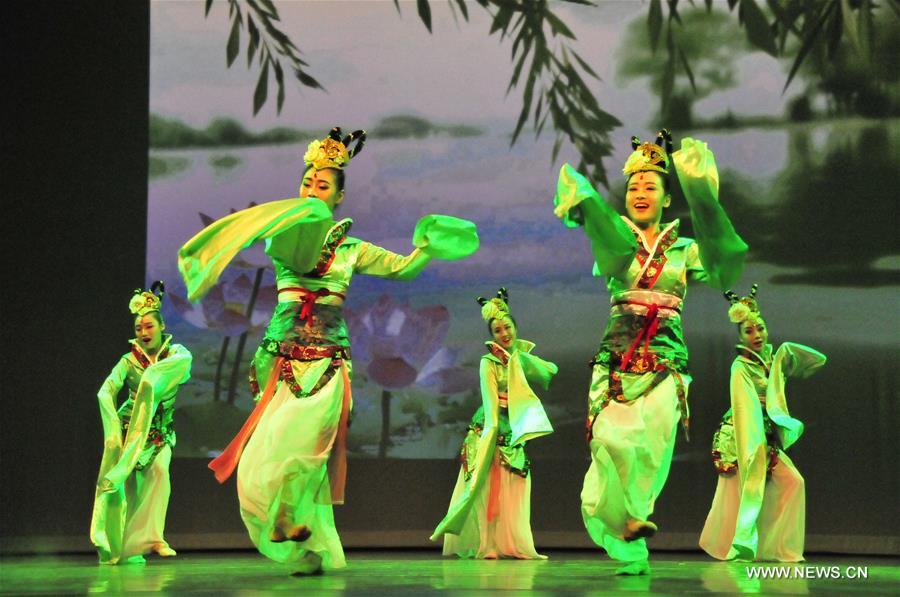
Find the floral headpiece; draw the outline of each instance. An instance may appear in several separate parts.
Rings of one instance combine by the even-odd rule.
[[[642,142],[634,135],[631,140],[633,152],[627,159],[622,172],[627,176],[638,172],[653,171],[668,174],[669,156],[673,149],[671,135],[667,129],[663,129],[658,132],[655,143],[647,142]]]
[[[483,297],[477,297],[476,301],[482,306],[481,313],[484,320],[489,323],[495,319],[511,316],[508,304],[509,298],[507,289],[502,287],[498,290],[496,298],[486,299]]]
[[[308,146],[307,150],[303,157],[305,163],[311,165],[316,171],[329,168],[341,170],[347,165],[354,156],[358,155],[364,145],[366,137],[366,132],[362,130],[355,131],[342,138],[341,127],[334,127],[325,139],[312,141]],[[348,150],[348,146],[356,139],[357,143],[354,148]]]
[[[729,320],[733,323],[740,324],[746,321],[753,322],[758,321],[762,317],[756,297],[756,293],[758,288],[757,284],[754,283],[748,296],[740,297],[730,289],[724,293],[726,298],[731,304],[728,313]]]
[[[161,310],[161,299],[165,292],[164,282],[160,280],[154,282],[148,291],[140,289],[135,289],[134,294],[129,303],[129,309],[132,314],[141,317],[151,312]]]

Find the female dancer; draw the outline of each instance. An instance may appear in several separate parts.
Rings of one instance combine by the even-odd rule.
[[[148,293],[137,289],[129,304],[134,321],[135,336],[129,353],[122,356],[98,392],[104,436],[104,450],[99,474],[91,524],[91,539],[98,551],[101,563],[114,564],[126,561],[143,562],[143,554],[151,551],[165,557],[177,555],[163,537],[170,490],[169,465],[176,440],[173,424],[174,405],[178,387],[190,378],[192,355],[185,347],[172,343],[172,335],[164,334],[165,326],[160,310],[164,287],[162,282],[155,282]],[[123,386],[128,387],[128,397],[117,410],[116,399]]]
[[[531,485],[530,462],[525,452],[525,442],[553,432],[539,399],[530,388],[536,383],[546,390],[557,366],[532,354],[534,344],[517,338],[517,326],[508,308],[508,292],[502,287],[497,297],[489,301],[479,296],[483,316],[493,339],[486,342],[489,352],[481,358],[480,372],[482,404],[473,417],[460,453],[462,464],[447,516],[440,523],[430,539],[436,540],[444,533],[444,555],[492,559],[504,556],[522,559],[546,559],[535,550],[530,524],[530,503]]]
[[[747,247],[739,237],[718,201],[718,174],[713,156],[704,143],[685,137],[680,150],[671,156],[690,209],[696,240],[678,236],[679,220],[662,224],[663,209],[671,203],[669,173],[670,135],[663,129],[655,144],[632,138],[633,152],[625,164],[627,217],[617,215],[585,178],[566,163],[560,170],[555,212],[570,227],[582,225],[591,243],[595,275],[606,276],[612,307],[602,343],[594,359],[589,399],[588,432],[592,462],[583,482],[582,516],[589,535],[615,559],[626,563],[618,572],[625,575],[649,573],[645,538],[653,535],[657,527],[648,520],[669,472],[679,416],[687,432],[688,418],[687,395],[690,379],[680,317],[688,279],[701,280],[723,290],[740,276]]]
[[[344,199],[344,169],[363,147],[365,132],[359,130],[342,139],[339,127],[323,140],[309,144],[299,197],[255,206],[214,222],[188,242],[179,252],[179,266],[186,281],[190,300],[197,300],[215,281],[221,271],[239,250],[260,239],[266,239],[266,252],[274,262],[279,302],[251,366],[251,387],[259,403],[236,438],[210,466],[223,482],[238,464],[238,490],[242,518],[258,551],[274,560],[293,564],[295,574],[312,574],[346,565],[333,517],[332,504],[343,504],[346,467],[345,442],[351,403],[350,383],[352,372],[349,337],[341,308],[354,273],[406,280],[416,277],[433,258],[458,259],[473,253],[479,244],[473,223],[446,216],[427,216],[418,222],[413,239],[416,250],[404,257],[348,235],[352,220],[332,221],[332,212]],[[355,149],[347,148],[356,139]]]
[[[737,356],[732,364],[730,385],[731,405],[713,438],[713,460],[719,475],[715,496],[700,538],[700,547],[716,559],[767,560],[798,562],[803,560],[805,521],[805,490],[803,478],[785,452],[803,433],[803,423],[789,416],[785,392],[785,377],[807,377],[825,364],[826,356],[811,348],[790,342],[783,343],[774,354],[768,341],[768,330],[755,297],[757,288],[755,284],[748,296],[739,299],[731,290],[725,293],[731,304],[728,314],[730,321],[738,326]]]

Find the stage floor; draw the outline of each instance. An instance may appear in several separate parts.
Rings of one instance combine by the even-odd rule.
[[[92,555],[16,557],[0,558],[0,594],[9,595],[164,592],[175,595],[195,593],[238,595],[290,592],[315,595],[325,591],[367,595],[426,594],[445,590],[456,594],[489,591],[535,591],[545,593],[617,594],[626,593],[676,594],[731,593],[835,595],[860,594],[895,595],[900,585],[900,560],[893,558],[876,558],[869,556],[810,556],[805,564],[780,566],[775,564],[752,565],[769,575],[788,572],[791,578],[753,578],[748,564],[716,562],[695,553],[667,553],[651,555],[652,575],[637,577],[615,576],[616,564],[598,552],[576,551],[549,551],[550,561],[481,561],[441,558],[437,551],[365,551],[347,551],[348,568],[313,577],[291,577],[287,568],[269,561],[257,554],[244,552],[184,553],[173,559],[149,558],[146,564],[99,566]]]

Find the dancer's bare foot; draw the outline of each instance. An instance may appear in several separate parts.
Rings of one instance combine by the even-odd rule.
[[[323,573],[322,566],[322,558],[317,553],[309,551],[300,560],[297,565],[297,568],[292,572],[292,576],[303,576],[318,575]]]
[[[151,550],[158,555],[162,557],[173,557],[177,556],[177,552],[173,549],[166,543],[157,543],[152,546]]]
[[[269,538],[272,543],[279,543],[287,541],[292,541],[299,542],[306,541],[312,534],[308,526],[304,525],[290,525],[276,524],[271,531]]]
[[[630,518],[626,521],[625,530],[623,534],[623,539],[627,542],[635,541],[641,538],[648,538],[653,536],[658,530],[657,526],[653,523],[649,521],[639,520]]]
[[[499,559],[498,554],[497,552],[492,550],[492,551],[487,552],[484,557],[484,559],[489,560],[495,560]]]

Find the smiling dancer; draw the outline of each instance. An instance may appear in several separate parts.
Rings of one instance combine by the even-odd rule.
[[[699,280],[724,290],[740,276],[747,247],[736,232],[718,201],[718,174],[713,154],[704,143],[686,137],[671,159],[690,208],[696,240],[679,236],[679,220],[662,223],[663,210],[671,204],[670,154],[672,150],[670,134],[663,129],[654,143],[632,139],[633,152],[625,163],[627,216],[620,216],[600,196],[588,181],[567,163],[561,168],[554,211],[569,227],[582,226],[591,244],[595,276],[605,276],[611,300],[611,311],[601,345],[594,358],[589,398],[588,433],[592,460],[581,493],[583,520],[590,537],[614,559],[625,563],[617,572],[629,575],[649,573],[646,539],[658,529],[649,519],[669,472],[679,417],[687,433],[689,417],[687,398],[690,376],[680,317],[688,280]]]
[[[444,535],[444,555],[490,559],[505,557],[524,559],[546,559],[535,550],[530,523],[531,464],[525,452],[526,442],[553,432],[539,398],[533,393],[532,384],[546,389],[557,370],[556,365],[531,354],[535,344],[518,338],[518,328],[508,307],[509,297],[505,288],[500,288],[497,297],[489,300],[479,297],[482,313],[492,339],[486,342],[489,351],[481,358],[480,373],[482,403],[472,419],[460,453],[462,464],[447,515],[438,526],[431,538],[434,542]]]
[[[790,416],[786,402],[785,381],[787,377],[808,377],[825,364],[826,357],[814,349],[787,341],[774,352],[768,341],[768,328],[759,308],[754,284],[749,295],[741,298],[730,291],[725,294],[731,304],[728,313],[729,320],[736,325],[738,334],[737,355],[731,367],[730,406],[713,438],[713,460],[719,476],[715,496],[700,538],[700,545],[709,555],[722,560],[770,560],[786,562],[802,562],[805,536],[805,488],[803,478],[785,451],[803,434],[803,424]]]

